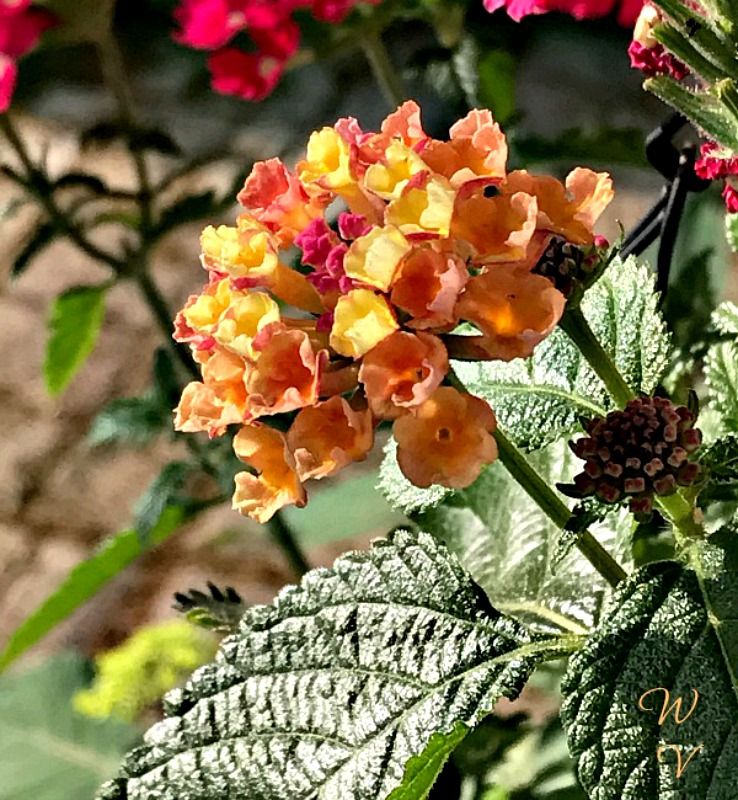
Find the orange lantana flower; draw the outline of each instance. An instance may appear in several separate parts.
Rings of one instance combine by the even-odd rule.
[[[262,523],[266,522],[280,509],[287,505],[305,506],[306,493],[298,477],[294,460],[288,448],[284,434],[273,428],[256,423],[242,428],[234,439],[234,450],[238,458],[254,469],[256,473],[242,472],[235,475],[235,492],[233,498],[233,509]]]
[[[252,417],[288,412],[317,403],[322,355],[314,353],[308,333],[302,330],[290,329],[279,323],[265,330],[254,342],[255,366],[248,374],[246,384],[248,395],[247,405]]]
[[[359,379],[364,386],[369,405],[375,416],[385,419],[394,419],[407,411],[422,404],[438,387],[446,376],[449,366],[446,348],[438,337],[423,332],[413,333],[398,331],[385,339],[365,355],[359,374]]]
[[[391,302],[411,317],[406,323],[409,328],[445,330],[454,326],[458,320],[454,310],[458,297],[469,278],[468,271],[462,259],[451,251],[444,250],[442,245],[437,249],[432,243],[416,247],[402,260],[393,282],[391,292]]]
[[[364,459],[373,446],[374,436],[373,416],[367,408],[355,410],[344,397],[335,396],[326,401],[300,411],[287,434],[287,440],[295,459],[300,480],[319,479],[332,475],[349,464]]]
[[[483,333],[482,346],[491,358],[505,360],[530,356],[536,345],[550,334],[563,314],[565,307],[565,298],[547,278],[531,273],[514,265],[492,265],[482,274],[471,279],[457,305],[457,312],[461,318],[473,323]]]
[[[463,394],[451,387],[441,387],[412,413],[404,415],[394,422],[393,431],[398,444],[397,455],[398,463],[402,471],[411,482],[420,487],[436,484],[456,489],[467,487],[477,478],[483,466],[495,460],[497,456],[497,446],[492,434],[496,428],[495,415],[486,402],[469,394]]]

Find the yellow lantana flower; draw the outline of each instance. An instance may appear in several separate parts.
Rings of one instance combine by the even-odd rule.
[[[339,354],[355,358],[359,358],[396,330],[399,326],[385,298],[367,289],[355,289],[339,298],[334,311],[334,320],[330,336],[330,345]]]
[[[422,159],[411,148],[399,141],[394,141],[387,148],[385,152],[386,163],[377,163],[370,166],[367,170],[364,177],[364,184],[366,188],[385,200],[392,200],[400,197],[403,190],[414,175],[428,168]]]
[[[385,291],[391,286],[396,270],[403,258],[411,249],[411,245],[399,229],[393,226],[374,227],[370,232],[356,239],[351,245],[344,259],[344,269],[347,276],[361,282]]]
[[[406,188],[401,197],[391,202],[388,206],[385,219],[387,223],[395,225],[405,234],[420,234],[427,233],[442,237],[448,236],[450,229],[456,195],[456,191],[446,179],[439,176],[433,176],[427,180],[424,186],[413,186]]]

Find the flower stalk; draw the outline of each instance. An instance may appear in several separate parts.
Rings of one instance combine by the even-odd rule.
[[[555,525],[563,529],[571,517],[570,510],[534,469],[522,453],[498,427],[494,434],[498,449],[500,460],[513,477]],[[618,585],[626,576],[624,569],[618,564],[589,531],[583,531],[577,539],[577,547],[602,577],[613,587]]]
[[[604,384],[607,390],[618,406],[623,407],[636,396],[624,379],[616,366],[595,335],[580,308],[568,309],[559,324],[580,351],[586,360]]]
[[[407,96],[405,87],[397,69],[393,64],[379,31],[372,27],[368,27],[361,37],[361,45],[375,77],[391,109],[401,105]]]

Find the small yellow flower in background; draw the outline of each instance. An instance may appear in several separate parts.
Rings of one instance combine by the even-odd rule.
[[[97,675],[91,687],[77,693],[73,699],[73,707],[84,715],[97,718],[114,717],[132,723],[148,708],[158,702],[166,692],[183,683],[196,668],[213,660],[219,640],[210,633],[182,620],[176,620],[141,628],[121,645],[94,657]]]
[[[396,330],[399,326],[385,298],[367,289],[355,289],[338,299],[334,314],[334,321],[330,338],[330,345],[337,353],[354,358],[359,358]]]
[[[344,271],[347,276],[361,283],[370,285],[385,291],[390,287],[397,268],[403,258],[413,247],[398,228],[390,226],[372,228],[370,232],[354,241],[346,254],[344,261]]]

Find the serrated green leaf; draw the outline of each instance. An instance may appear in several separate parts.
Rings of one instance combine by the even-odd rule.
[[[696,574],[675,562],[658,562],[646,566],[616,589],[610,611],[582,650],[572,656],[562,689],[565,696],[561,714],[582,784],[590,797],[599,800],[730,800],[735,797],[735,765],[738,761],[738,698]],[[657,692],[645,701],[652,712],[639,709],[639,700],[647,690],[668,689],[671,701],[684,698],[679,725],[671,714],[659,725],[663,692]],[[668,750],[659,762],[658,748],[672,744],[683,747],[682,766],[693,748],[702,746],[678,778],[675,752]],[[689,715],[695,689],[700,695],[694,712]]]
[[[128,530],[117,535],[104,543],[98,551],[73,569],[61,585],[15,630],[0,654],[0,670],[4,669],[30,647],[36,643],[99,591],[107,583],[140,555],[144,551],[136,530]],[[149,545],[153,546],[164,541],[179,528],[185,517],[184,510],[180,508],[167,508],[149,537]]]
[[[49,333],[44,364],[44,374],[47,388],[51,395],[56,395],[63,391],[95,347],[105,313],[106,287],[84,286],[71,289],[58,296],[53,304],[48,325]]]
[[[140,446],[148,443],[163,430],[166,424],[171,422],[170,416],[162,414],[160,407],[153,403],[149,397],[145,396],[140,398],[119,398],[107,404],[94,420],[88,434],[88,441],[94,446],[127,443]]]
[[[407,764],[401,785],[391,792],[386,800],[425,800],[435,781],[452,752],[466,736],[470,728],[458,722],[449,734],[434,734],[431,738],[423,753],[410,759]]]
[[[503,612],[541,631],[563,631],[585,633],[597,620],[606,591],[605,582],[578,551],[571,552],[554,565],[555,557],[559,552],[562,533],[531,500],[499,462],[485,468],[478,480],[470,488],[449,494],[441,504],[413,516],[420,526],[437,536],[457,555],[463,565],[488,595],[492,604]],[[571,453],[565,443],[560,442],[528,457],[534,467],[548,483],[569,479],[582,464]],[[609,513],[606,520],[589,527],[602,544],[622,562],[626,562],[630,543],[630,517],[623,509]]]
[[[532,357],[508,362],[454,362],[455,371],[471,392],[488,400],[509,437],[522,449],[537,449],[577,429],[580,417],[600,415],[613,406],[605,387],[563,331],[558,329],[537,347]],[[582,309],[596,336],[611,356],[629,386],[637,392],[651,393],[658,383],[668,363],[671,342],[659,311],[653,276],[646,266],[639,266],[632,257],[624,261],[615,259],[600,280],[585,294]]]
[[[715,326],[721,334],[732,336],[738,336],[738,305],[729,301],[724,301],[713,311],[712,320]]]
[[[726,341],[715,344],[709,350],[704,364],[705,378],[709,392],[709,402],[710,408],[718,413],[720,420],[720,429],[725,432],[738,431],[738,346],[734,342]]]
[[[71,703],[73,695],[87,685],[91,673],[87,663],[78,655],[62,654],[29,671],[0,678],[0,800],[88,800],[102,781],[114,774],[122,754],[135,743],[138,733],[133,727],[116,722],[91,720],[74,712]]]
[[[738,434],[731,434],[704,445],[699,452],[700,464],[708,469],[713,480],[726,481],[738,480]]]
[[[159,474],[153,481],[136,503],[134,509],[134,526],[139,536],[143,542],[147,542],[154,528],[164,512],[169,507],[182,504],[180,494],[186,479],[193,470],[193,465],[187,462],[176,461],[165,465]]]
[[[16,257],[11,268],[11,274],[12,278],[17,278],[26,270],[31,263],[54,239],[57,235],[56,227],[50,223],[43,223],[36,228],[31,236]]]
[[[439,745],[428,751],[433,735],[452,736],[460,725],[473,726],[491,710],[501,696],[516,696],[539,658],[562,647],[561,640],[536,640],[523,626],[497,612],[451,554],[431,536],[400,531],[367,553],[351,553],[339,559],[331,570],[314,570],[305,576],[300,586],[285,589],[273,605],[249,609],[243,618],[239,633],[225,640],[215,663],[196,672],[184,689],[170,693],[165,703],[168,717],[145,734],[145,746],[129,754],[118,780],[102,789],[99,798],[135,800],[222,800],[237,796],[263,800],[294,800],[303,796],[324,800],[382,800],[403,785],[404,777],[418,781],[424,767],[416,760],[406,774],[407,763],[424,752],[437,762]]]

